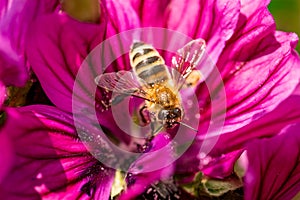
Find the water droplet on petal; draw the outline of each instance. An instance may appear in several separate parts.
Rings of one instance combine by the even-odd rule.
[[[206,157],[206,153],[202,152],[199,153],[199,158],[202,159],[204,159]]]
[[[189,109],[192,105],[193,107],[193,101],[192,100],[188,100],[187,103],[187,104],[189,107]]]

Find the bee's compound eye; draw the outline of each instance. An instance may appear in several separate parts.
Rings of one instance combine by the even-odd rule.
[[[178,117],[182,116],[181,115],[181,109],[179,108],[174,108],[173,113]]]
[[[159,114],[158,115],[158,119],[162,120],[165,119],[168,114],[168,111],[166,110],[160,110]]]

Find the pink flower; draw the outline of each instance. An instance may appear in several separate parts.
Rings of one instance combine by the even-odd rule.
[[[294,34],[276,31],[274,20],[267,9],[268,1],[229,0],[199,1],[190,0],[186,2],[176,0],[168,1],[135,0],[127,1],[118,0],[114,1],[106,0],[99,4],[99,20],[94,23],[78,21],[65,12],[58,9],[57,2],[48,10],[34,9],[35,13],[41,13],[38,17],[22,18],[26,13],[25,8],[31,4],[25,2],[20,10],[5,4],[0,8],[25,20],[24,27],[18,25],[16,35],[21,45],[14,44],[11,36],[7,37],[8,50],[3,52],[0,45],[0,59],[9,70],[0,70],[0,77],[6,85],[10,84],[21,85],[28,79],[27,64],[33,70],[46,94],[56,107],[36,106],[17,108],[6,108],[8,119],[0,130],[1,134],[11,132],[7,137],[10,153],[15,155],[0,173],[0,196],[17,198],[24,195],[33,198],[45,197],[51,198],[74,197],[83,198],[88,196],[108,199],[114,176],[114,170],[102,164],[88,153],[89,148],[96,150],[101,146],[95,138],[98,127],[89,121],[91,112],[96,107],[98,122],[119,145],[131,149],[133,144],[136,152],[135,139],[126,134],[116,123],[111,109],[106,107],[108,99],[107,94],[99,90],[93,90],[95,77],[103,72],[108,58],[113,58],[121,52],[127,53],[133,37],[122,38],[122,32],[137,28],[154,26],[180,32],[191,38],[203,38],[207,44],[207,53],[215,63],[223,79],[217,81],[213,75],[208,78],[206,82],[211,91],[203,84],[198,85],[195,91],[200,111],[200,116],[197,138],[185,154],[177,161],[153,172],[146,171],[149,161],[164,163],[152,156],[147,156],[146,152],[154,152],[171,142],[164,131],[147,143],[149,149],[129,166],[127,177],[128,189],[122,193],[120,197],[126,199],[137,197],[147,189],[149,185],[162,179],[169,179],[174,174],[193,175],[201,170],[206,175],[219,178],[223,178],[232,172],[233,165],[249,140],[276,135],[281,128],[298,120],[300,112],[282,121],[273,132],[263,131],[268,124],[281,119],[281,112],[293,108],[294,104],[289,104],[289,98],[299,82],[300,72],[299,57],[294,48],[299,38]],[[216,130],[220,135],[220,140],[208,155],[201,152],[201,147],[210,146],[215,137],[212,133],[206,133],[209,126],[213,123],[222,125],[225,112],[226,116],[222,130]],[[108,46],[105,52],[108,56],[98,55],[97,60],[89,56],[92,50],[109,37],[117,37],[119,41]],[[124,54],[108,66],[107,72],[130,69],[128,54]],[[112,145],[108,144],[99,150],[101,157],[109,161],[114,152]],[[89,141],[91,145],[84,146],[79,139],[80,132],[74,126],[77,122],[86,134],[83,142]],[[79,81],[77,75],[83,65],[88,65],[89,69]],[[173,158],[168,150],[163,155],[166,163]],[[193,131],[185,130],[185,136],[189,139]],[[74,93],[74,86],[80,85],[79,93]],[[169,64],[169,54],[161,53]],[[12,187],[18,182],[23,182],[22,187]],[[130,107],[131,113],[136,106],[134,101]],[[17,55],[11,59],[9,51]],[[187,102],[187,96],[183,95],[183,102]],[[80,120],[72,119],[79,114]],[[18,71],[17,76],[9,71]],[[3,22],[3,26],[8,26],[9,22]],[[74,95],[80,100],[74,102]],[[74,113],[74,107],[81,111]],[[226,96],[226,106],[223,105]],[[205,135],[208,140],[203,141]],[[135,166],[142,166],[142,170]]]
[[[299,79],[298,55],[293,51],[298,39],[295,34],[275,31],[275,24],[268,10],[266,1],[260,1],[249,6],[249,2],[229,1],[216,1],[212,2],[206,1],[200,4],[192,1],[188,4],[181,5],[180,2],[174,1],[168,2],[162,1],[154,3],[150,1],[140,2],[132,2],[132,4],[139,7],[140,11],[150,9],[165,11],[161,18],[162,27],[182,32],[193,38],[203,37],[207,43],[207,52],[216,63],[223,78],[226,94],[227,107],[226,107],[227,115],[223,132],[230,132],[256,120],[273,109],[284,99],[292,93]],[[54,104],[64,110],[71,112],[72,96],[75,75],[89,52],[106,37],[127,30],[142,26],[159,25],[149,19],[155,19],[154,12],[141,15],[140,12],[136,12],[128,3],[109,2],[105,3],[103,20],[98,24],[80,23],[72,19],[65,14],[57,13],[42,17],[32,25],[27,38],[27,46],[26,51],[31,65],[47,95]],[[196,95],[203,101],[205,113],[201,113],[204,119],[210,114],[209,105],[205,105],[207,92],[201,84]],[[112,65],[108,70],[130,69],[127,55]],[[189,15],[179,20],[177,16],[179,11]],[[98,65],[93,67],[96,72],[101,72]],[[217,88],[220,83],[214,82],[212,88]],[[88,85],[89,80],[83,80],[83,85]],[[205,23],[214,24],[214,26],[205,25]],[[111,51],[120,51],[117,47]]]

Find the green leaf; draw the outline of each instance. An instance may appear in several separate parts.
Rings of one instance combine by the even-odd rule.
[[[210,195],[210,196],[214,196],[218,197],[223,195],[230,191],[233,191],[243,186],[243,184],[239,177],[235,174],[231,176],[224,179],[214,179],[206,178],[202,180],[203,185],[206,193]]]
[[[216,197],[227,196],[225,197],[232,196],[239,196],[240,191],[238,191],[236,195],[235,191],[242,188],[243,184],[240,178],[235,174],[232,175],[224,179],[218,179],[210,178],[205,176],[200,172],[195,175],[195,176],[192,182],[182,185],[181,186],[185,191],[194,196],[198,198],[209,197],[209,199],[219,199]]]

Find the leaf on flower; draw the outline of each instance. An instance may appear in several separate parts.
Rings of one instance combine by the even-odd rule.
[[[221,196],[225,194],[230,191],[233,191],[243,186],[242,182],[237,175],[233,175],[229,177],[222,180],[220,179],[214,179],[206,178],[202,180],[202,183],[204,187],[206,193],[207,193],[212,196]]]
[[[195,177],[193,181],[187,184],[183,185],[184,190],[197,197],[219,197],[236,195],[238,196],[239,191],[237,190],[241,189],[243,184],[240,178],[235,174],[223,179],[217,179],[211,178],[204,176],[200,171]]]

